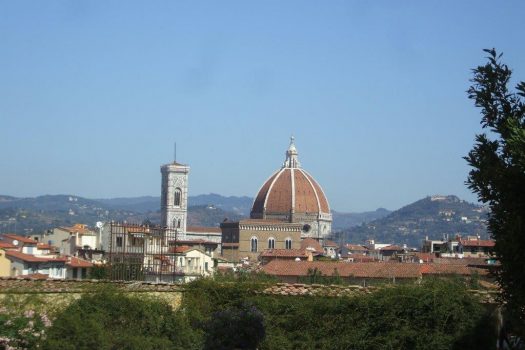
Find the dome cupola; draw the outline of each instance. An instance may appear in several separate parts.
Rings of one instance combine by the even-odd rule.
[[[251,219],[263,219],[276,220],[295,223],[304,223],[304,230],[305,235],[318,237],[325,236],[330,233],[332,218],[328,201],[321,187],[313,177],[301,167],[299,160],[294,138],[292,137],[286,153],[286,158],[281,168],[269,177],[261,187],[254,201],[250,215]]]

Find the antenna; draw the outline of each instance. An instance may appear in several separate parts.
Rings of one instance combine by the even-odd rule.
[[[174,161],[176,164],[177,152],[177,145],[175,141],[174,143]]]

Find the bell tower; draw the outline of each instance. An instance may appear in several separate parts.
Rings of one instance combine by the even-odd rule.
[[[188,188],[188,177],[190,166],[175,162],[161,166],[161,226],[177,229],[179,233],[185,234],[187,222]]]

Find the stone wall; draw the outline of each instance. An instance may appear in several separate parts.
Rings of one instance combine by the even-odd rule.
[[[121,292],[137,295],[145,295],[159,298],[165,300],[175,309],[180,306],[185,289],[183,285],[163,283],[137,282],[86,280],[42,280],[16,277],[18,278],[0,278],[0,306],[5,298],[15,298],[20,301],[28,300],[30,305],[33,299],[35,303],[43,304],[43,309],[51,312],[59,310],[80,297],[85,293],[93,293],[100,289],[113,288]],[[336,285],[277,283],[266,288],[261,293],[270,295],[283,296],[311,296],[344,297],[368,294],[380,288],[388,288],[388,286],[369,286],[365,287],[357,285]],[[470,290],[472,294],[478,296],[485,303],[496,303],[498,290]]]
[[[179,285],[164,283],[132,282],[116,281],[84,280],[43,280],[17,277],[19,278],[0,278],[0,304],[8,298],[16,298],[18,304],[27,304],[34,307],[36,303],[40,304],[38,308],[52,313],[65,307],[73,301],[81,297],[82,294],[95,292],[101,289],[114,288],[120,292],[129,293],[135,295],[145,295],[159,298],[166,301],[175,309],[179,307],[181,303],[184,288]]]

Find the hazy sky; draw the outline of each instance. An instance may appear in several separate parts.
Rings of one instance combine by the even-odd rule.
[[[475,133],[480,131],[478,111],[466,95],[472,68],[485,62],[482,49],[494,47],[504,52],[504,61],[513,69],[516,80],[525,80],[525,42],[523,38],[525,1],[141,1],[0,1],[0,195],[29,196],[48,194],[75,194],[91,198],[160,194],[160,165],[173,160],[173,143],[177,141],[177,160],[190,165],[190,194],[255,195],[264,180],[281,166],[291,133],[295,136],[302,166],[314,176],[323,187],[333,209],[343,211],[372,210],[382,206],[393,210],[430,194],[454,194],[471,201],[476,199],[463,184],[469,170],[463,158],[472,146]]]

